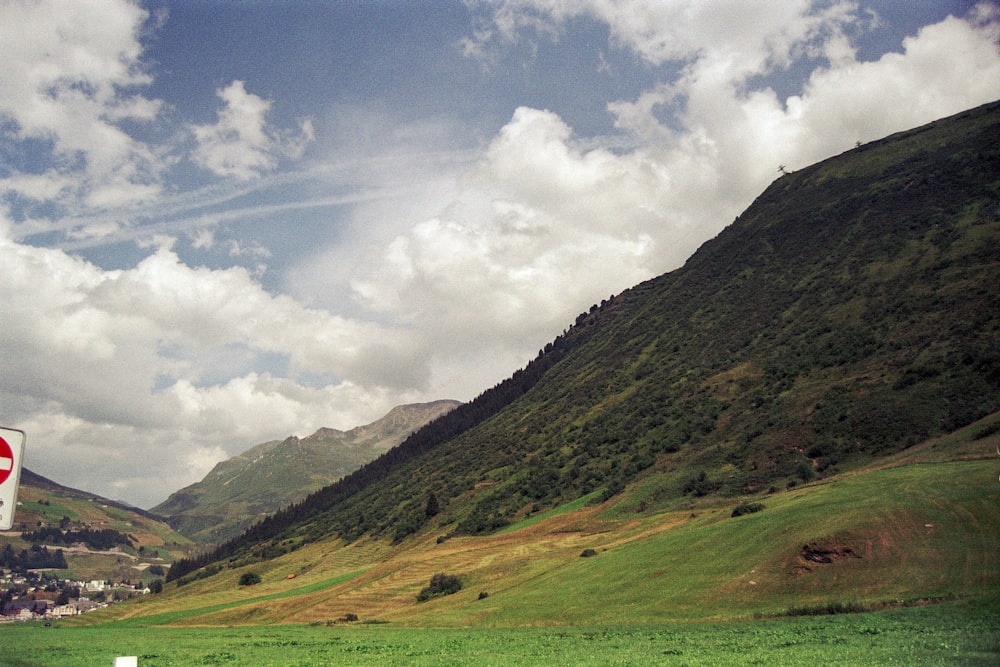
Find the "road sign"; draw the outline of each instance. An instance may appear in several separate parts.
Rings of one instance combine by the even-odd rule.
[[[23,458],[24,444],[26,437],[24,432],[19,430],[0,427],[0,530],[10,530],[13,526],[14,517],[17,501],[17,493]]]

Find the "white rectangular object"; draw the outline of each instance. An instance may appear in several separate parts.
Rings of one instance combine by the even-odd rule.
[[[12,530],[17,502],[17,494],[21,469],[23,460],[24,445],[26,438],[25,433],[20,430],[0,427],[0,530]]]

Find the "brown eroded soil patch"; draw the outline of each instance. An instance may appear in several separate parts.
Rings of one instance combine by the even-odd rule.
[[[793,574],[804,574],[812,571],[814,565],[827,565],[843,559],[859,559],[863,557],[851,547],[842,545],[831,545],[805,544],[800,550],[798,556],[798,562],[792,569]]]
[[[826,547],[806,544],[800,552],[800,557],[807,561],[817,563],[828,564],[842,558],[861,558],[861,556],[855,553],[851,547],[839,546]]]

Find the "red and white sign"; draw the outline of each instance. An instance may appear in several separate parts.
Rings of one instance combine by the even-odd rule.
[[[0,427],[0,530],[8,530],[12,529],[17,497],[17,493],[22,462],[25,437],[24,431]]]
[[[4,483],[8,478],[13,470],[14,464],[14,456],[11,446],[0,436],[0,484]]]

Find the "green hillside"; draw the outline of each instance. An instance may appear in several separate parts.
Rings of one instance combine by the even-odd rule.
[[[189,627],[294,624],[331,627],[354,622],[413,627],[609,626],[789,618],[849,612],[903,611],[938,603],[983,627],[998,628],[1000,581],[994,566],[1000,540],[1000,457],[1000,303],[1000,105],[994,104],[860,148],[776,181],[734,224],[699,250],[683,268],[614,297],[584,315],[525,369],[426,427],[356,472],[257,524],[242,535],[201,556],[176,562],[162,593],[74,620],[79,624]],[[875,619],[813,626],[822,645],[857,641],[858,632],[885,624]],[[949,648],[915,646],[909,630],[905,646],[879,644],[880,651],[909,651],[922,660]],[[460,582],[459,591],[421,602],[417,599],[430,582]],[[995,644],[977,645],[985,664],[996,657]],[[751,632],[790,632],[783,620]],[[906,616],[934,623],[945,613]]]
[[[51,552],[62,550],[67,566],[50,573],[58,577],[85,581],[94,580],[145,582],[163,578],[161,570],[167,568],[175,559],[190,555],[195,549],[195,543],[170,528],[163,518],[136,508],[89,493],[60,485],[25,468],[21,476],[13,531],[0,533],[0,551],[16,554],[33,551],[33,546],[43,547]],[[72,544],[56,543],[53,539],[33,540],[30,536],[45,530],[58,530],[72,534],[84,534],[88,531],[112,531],[121,535],[123,542],[112,547],[88,545],[83,541]]]
[[[397,406],[376,422],[344,431],[324,427],[306,438],[291,436],[284,440],[260,444],[237,456],[217,464],[204,479],[174,493],[150,511],[167,518],[177,530],[192,539],[204,543],[217,543],[237,536],[251,523],[347,475],[400,443],[416,429],[454,409],[459,403],[455,401],[441,400],[428,403]]]
[[[765,505],[759,512],[733,517],[738,500],[718,498],[695,510],[636,512],[629,492],[601,506],[579,501],[520,522],[497,534],[437,540],[443,528],[433,521],[428,532],[394,547],[388,540],[364,539],[354,543],[317,542],[265,562],[234,563],[210,577],[195,577],[142,600],[77,619],[75,623],[119,623],[127,626],[216,627],[283,624],[342,625],[346,619],[405,627],[499,627],[573,625],[583,627],[782,618],[955,603],[982,607],[975,616],[1000,622],[1000,580],[993,566],[1000,543],[1000,486],[997,482],[1000,412],[945,437],[929,440],[870,466],[754,499]],[[416,595],[438,571],[459,577],[464,587],[455,594],[420,603]],[[251,588],[238,583],[250,571],[262,580]]]
[[[173,579],[216,559],[269,558],[319,540],[377,537],[399,542],[433,524],[447,537],[490,533],[541,511],[590,495],[605,501],[627,490],[637,511],[686,510],[728,498],[775,492],[863,466],[931,437],[951,431],[1000,409],[1000,105],[995,103],[869,144],[777,180],[729,227],[699,249],[683,267],[595,305],[522,370],[350,476],[270,518],[201,559],[180,563],[170,572]]]

